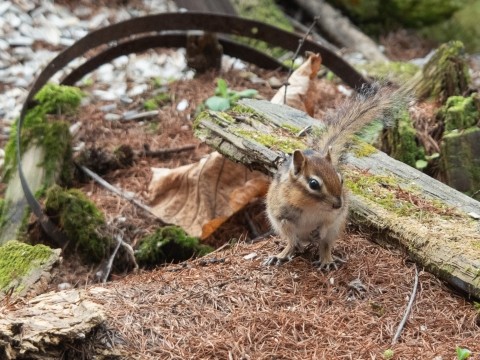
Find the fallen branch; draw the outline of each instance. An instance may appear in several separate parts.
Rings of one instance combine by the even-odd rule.
[[[189,144],[191,145],[186,145],[181,147],[175,148],[169,148],[154,150],[150,150],[148,146],[145,146],[145,150],[136,154],[137,156],[142,155],[152,157],[159,157],[170,154],[188,151],[193,150],[198,146],[194,144]]]
[[[362,32],[337,10],[330,5],[326,1],[308,0],[296,0],[296,3],[307,11],[312,16],[318,16],[317,25],[332,39],[338,44],[361,53],[368,59],[374,61],[388,61],[388,59],[379,49],[375,42]]]
[[[150,207],[149,207],[133,197],[133,196],[129,194],[123,190],[116,187],[112,185],[106,181],[98,175],[89,169],[84,166],[76,164],[84,173],[95,181],[100,185],[106,189],[116,194],[147,212],[151,215],[160,220],[157,216],[154,215]]]
[[[415,280],[411,296],[403,317],[392,340],[392,345],[396,344],[399,338],[405,324],[408,318],[416,295],[419,280],[418,273],[418,269],[416,265],[415,268]]]

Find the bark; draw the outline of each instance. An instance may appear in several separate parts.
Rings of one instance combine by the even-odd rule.
[[[376,43],[351,23],[349,19],[341,15],[341,13],[324,1],[312,0],[296,0],[296,3],[314,17],[319,16],[317,23],[322,30],[336,43],[347,48],[352,49],[361,53],[368,59],[374,61],[388,61],[388,59],[379,49]]]
[[[359,151],[348,154],[343,170],[347,185],[351,188],[351,218],[355,225],[370,232],[374,241],[396,245],[404,249],[410,257],[423,267],[458,289],[466,292],[473,297],[480,299],[480,238],[478,221],[473,218],[480,213],[480,203],[407,165],[393,159],[381,152],[372,150],[367,152]],[[262,135],[256,140],[252,134],[275,134],[275,138],[283,141],[288,138],[298,142],[298,137],[285,129],[298,129],[307,127],[322,128],[318,121],[297,110],[263,101],[243,100],[241,103],[245,111],[237,109],[228,116],[221,113],[207,112],[198,118],[196,124],[197,136],[229,158],[271,175],[275,172],[284,157],[282,151],[263,145]],[[372,181],[365,189],[359,185],[366,180]]]
[[[105,315],[102,306],[87,300],[83,294],[75,289],[58,293],[52,292],[38,296],[30,301],[29,306],[23,307],[17,310],[7,312],[0,320],[0,359],[49,359],[72,358],[92,358],[92,347],[84,346],[75,346],[79,343],[86,343],[89,338],[94,338],[94,330],[105,321]]]

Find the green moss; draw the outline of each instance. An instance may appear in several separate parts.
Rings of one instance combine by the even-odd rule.
[[[475,126],[479,120],[480,117],[480,113],[476,107],[474,97],[479,95],[474,93],[472,96],[466,98],[462,96],[452,96],[447,99],[445,106],[440,109],[438,115],[443,121],[445,126],[445,130],[447,133],[456,129],[460,130],[469,128]]]
[[[432,97],[441,101],[445,101],[448,97],[462,94],[468,89],[471,79],[470,80],[469,70],[465,55],[465,50],[462,42],[458,41],[451,41],[440,46],[432,57],[422,69],[422,77],[421,81],[417,87],[417,96],[422,99]]]
[[[242,17],[259,21],[278,27],[289,32],[293,32],[293,27],[285,16],[280,8],[276,5],[274,0],[233,0],[232,3],[238,13]],[[278,58],[286,52],[282,49],[277,47],[273,47],[269,44],[264,42],[249,38],[235,36],[238,40],[251,46],[259,50],[267,53],[276,58]],[[255,29],[251,29],[252,35],[259,29]]]
[[[417,65],[407,62],[393,61],[391,62],[369,62],[365,64],[361,64],[357,66],[358,70],[366,72],[370,76],[380,79],[388,79],[388,80],[398,84],[403,84],[412,78],[420,69]]]
[[[432,216],[450,220],[453,219],[458,220],[467,217],[448,205],[439,200],[424,197],[420,189],[413,185],[404,186],[395,176],[377,175],[369,173],[353,171],[347,167],[344,171],[345,186],[354,194],[367,199],[379,205],[385,209],[399,216],[414,217],[418,217],[421,221],[425,221]]]
[[[365,142],[361,141],[355,141],[355,143],[353,147],[353,152],[355,156],[359,158],[364,157],[370,156],[378,151],[375,147]]]
[[[158,109],[158,105],[155,99],[149,99],[145,101],[144,102],[143,106],[145,110],[149,111],[153,110]]]
[[[17,281],[26,275],[33,269],[47,262],[52,257],[52,249],[44,245],[37,245],[33,246],[14,240],[10,240],[0,247],[0,291],[7,290],[11,283],[16,280]]]
[[[391,129],[388,129],[384,146],[386,151],[390,156],[411,166],[415,167],[417,160],[425,158],[425,151],[423,147],[417,143],[416,135],[416,131],[412,124],[412,121],[408,113],[405,110],[397,119],[397,126]]]
[[[158,109],[158,108],[167,104],[171,101],[170,94],[166,92],[161,92],[152,98],[145,100],[143,106],[145,110],[149,111]]]
[[[48,215],[52,218],[56,220],[67,236],[74,245],[77,252],[81,254],[85,261],[90,261],[97,262],[103,258],[111,243],[111,239],[104,234],[105,221],[104,216],[94,203],[87,198],[84,193],[76,189],[65,190],[55,185],[47,191],[45,203],[45,208]]]
[[[299,133],[302,129],[302,128],[292,125],[288,124],[284,124],[283,123],[282,128],[286,130],[292,134],[295,135]]]
[[[204,120],[208,122],[212,122],[222,127],[226,127],[227,126],[235,123],[235,118],[228,113],[224,112],[220,112],[209,110],[204,110],[199,113],[195,118],[193,124],[193,128],[196,132],[201,130],[199,126],[202,121]]]
[[[384,208],[395,213],[400,216],[405,216],[410,215],[414,207],[411,203],[397,198],[396,193],[391,190],[399,186],[395,178],[381,175],[369,175],[365,174],[359,175],[350,174],[345,177],[345,184],[352,193],[362,196],[380,205]]]
[[[51,84],[47,84],[40,90],[34,98],[37,103],[37,105],[28,111],[25,117],[22,132],[22,146],[23,150],[34,141],[45,149],[45,157],[46,181],[51,183],[53,175],[59,170],[57,166],[66,160],[71,158],[69,124],[61,121],[49,121],[48,114],[61,115],[70,114],[78,107],[84,94],[79,89],[74,87]],[[10,137],[5,149],[4,181],[7,182],[15,171],[17,166],[16,147],[16,134],[17,128],[13,125]],[[66,170],[60,175],[67,180],[70,175],[68,173],[71,168]],[[68,160],[64,164],[69,164]]]
[[[257,115],[259,114],[255,112],[255,110],[250,107],[240,104],[235,104],[231,109],[231,113],[234,113],[238,115],[250,115],[255,114],[253,115]]]
[[[180,262],[189,259],[193,257],[202,256],[214,250],[210,247],[199,243],[198,238],[192,237],[186,234],[184,230],[176,226],[166,226],[156,230],[154,233],[146,237],[140,241],[140,245],[135,254],[137,262],[142,266],[147,267],[153,267],[160,264],[174,262]]]
[[[272,134],[264,133],[257,131],[243,129],[239,129],[235,131],[236,134],[245,138],[250,139],[263,145],[271,149],[283,151],[283,152],[288,154],[293,153],[294,150],[299,149],[304,149],[307,147],[302,141],[283,136],[276,135]]]

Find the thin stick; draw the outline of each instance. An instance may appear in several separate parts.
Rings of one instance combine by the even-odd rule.
[[[284,85],[285,86],[284,99],[284,104],[286,104],[287,93],[287,89],[289,84],[288,80],[292,74],[293,70],[293,65],[298,56],[299,53],[307,37],[309,36],[317,22],[319,18],[318,16],[314,17],[314,18],[312,23],[305,34],[302,39],[299,40],[299,43],[297,48],[293,56],[292,60],[292,64],[290,67],[289,72],[287,78],[287,80]]]
[[[76,165],[87,175],[95,181],[106,189],[112,192],[129,201],[147,212],[153,216],[157,219],[160,220],[152,211],[151,208],[141,202],[133,197],[132,195],[128,194],[123,190],[116,187],[112,185],[106,181],[98,175],[86,167],[82,165]]]
[[[415,264],[415,280],[411,296],[403,317],[392,340],[392,345],[396,344],[399,338],[405,324],[408,318],[415,298],[419,281],[418,272],[417,266]]]
[[[116,236],[117,244],[108,261],[102,275],[101,282],[105,284],[110,274],[114,259],[123,241],[121,236],[117,234]]]
[[[145,151],[139,153],[138,155],[142,155],[152,157],[157,157],[166,155],[174,153],[176,153],[193,150],[198,146],[194,144],[189,144],[191,145],[186,145],[181,147],[153,150],[146,149]]]

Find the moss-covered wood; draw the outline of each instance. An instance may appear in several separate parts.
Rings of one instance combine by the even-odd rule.
[[[52,266],[60,260],[60,249],[55,250],[43,245],[38,245],[32,246],[12,239],[0,247],[0,295],[9,291],[13,287],[13,293],[21,296],[26,294],[36,284],[43,278],[49,277]]]
[[[71,87],[48,84],[38,92],[35,98],[37,105],[28,111],[22,131],[22,161],[24,174],[33,194],[41,194],[48,187],[58,181],[67,182],[71,179],[72,164],[71,159],[71,142],[68,122],[62,120],[61,116],[71,114],[79,105],[83,95],[79,89]],[[22,238],[22,230],[27,214],[28,205],[24,196],[17,170],[16,141],[16,128],[14,128],[6,147],[5,170],[1,180],[7,184],[7,189],[4,195],[4,205],[0,217],[0,245],[9,240]],[[52,121],[51,116],[55,116]]]
[[[423,68],[421,80],[417,87],[417,96],[420,98],[427,98],[431,97],[440,101],[444,102],[448,97],[458,95],[463,95],[467,90],[470,83],[470,78],[468,66],[465,55],[465,50],[463,44],[459,41],[451,41],[440,46],[432,57]]]
[[[373,239],[383,243],[392,243],[401,247],[422,266],[457,288],[467,292],[474,297],[480,298],[480,224],[471,215],[480,214],[480,203],[469,197],[378,151],[354,151],[348,155],[343,169],[347,185],[352,191],[351,212],[351,219],[358,226],[371,231]],[[242,100],[240,108],[227,114],[207,112],[202,113],[196,122],[195,131],[199,137],[228,157],[269,174],[274,174],[284,155],[280,149],[267,147],[258,139],[244,137],[239,129],[254,131],[283,137],[306,144],[308,139],[298,137],[292,132],[287,131],[289,127],[302,128],[310,127],[321,136],[323,126],[317,120],[313,119],[301,112],[284,106],[274,105],[264,101]]]

